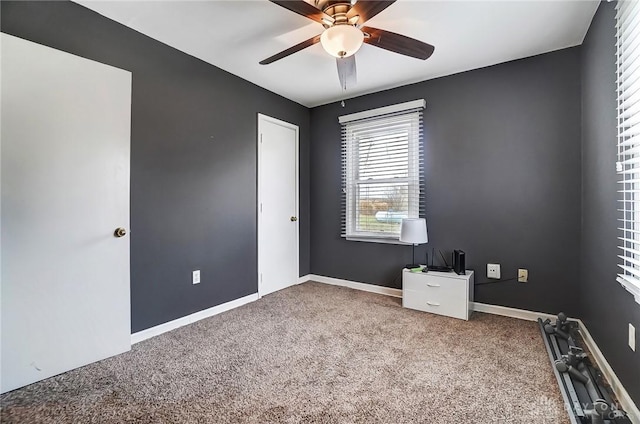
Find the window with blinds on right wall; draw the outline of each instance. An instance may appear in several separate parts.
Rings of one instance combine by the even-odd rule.
[[[618,174],[619,208],[619,265],[620,271],[616,280],[634,295],[636,302],[640,303],[640,2],[620,0],[617,4],[616,24],[617,50],[616,54],[617,74],[617,135],[618,156],[616,168]]]

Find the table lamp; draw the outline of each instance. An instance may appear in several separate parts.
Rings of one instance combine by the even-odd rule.
[[[428,237],[426,224],[426,220],[423,218],[406,218],[401,221],[400,236],[399,241],[412,244],[412,263],[405,266],[407,268],[411,269],[420,267],[420,265],[415,263],[415,245],[429,242],[428,241]]]

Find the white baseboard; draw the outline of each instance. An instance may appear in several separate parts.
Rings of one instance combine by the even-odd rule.
[[[578,322],[580,331],[587,346],[590,351],[595,362],[611,386],[619,401],[622,408],[628,413],[629,417],[634,424],[640,424],[640,411],[624,387],[593,339],[583,322],[579,319],[569,318]],[[555,320],[557,316],[549,314],[496,305],[473,302],[471,307],[474,311],[531,321],[537,321],[538,318]],[[402,298],[402,290],[384,287],[363,283],[310,274],[299,278],[299,283],[310,281],[316,281],[322,283],[335,285]]]
[[[311,280],[310,277],[312,275],[308,274],[306,275],[298,278],[298,284],[304,283],[309,281]]]
[[[132,345],[172,330],[227,311],[257,300],[259,298],[257,293],[256,293],[215,306],[166,323],[138,332],[131,334],[131,343]]]
[[[354,289],[369,292],[386,295],[388,296],[402,298],[402,290],[377,285],[358,282],[311,274],[300,278],[301,282],[312,281],[333,285],[351,288]]]
[[[621,406],[627,413],[631,421],[636,424],[640,424],[640,411],[618,378],[614,371],[597,345],[585,325],[581,320],[577,320],[582,337],[598,367],[605,377],[616,395]]]
[[[525,310],[502,306],[487,304],[476,302],[472,302],[472,308],[474,311],[520,319],[530,321],[537,321],[538,317],[544,319],[548,318],[552,320],[558,318],[555,316],[550,314]]]

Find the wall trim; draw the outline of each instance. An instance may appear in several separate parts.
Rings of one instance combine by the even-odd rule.
[[[589,332],[582,320],[569,318],[578,323],[580,332],[587,347],[591,353],[592,357],[611,386],[619,401],[621,406],[627,413],[632,422],[640,424],[640,411],[622,384]],[[310,274],[299,278],[299,283],[314,281],[322,283],[347,287],[359,290],[402,298],[402,290],[329,277]],[[476,302],[472,302],[472,307],[474,311],[530,321],[535,321],[539,318],[555,320],[556,316],[551,314]]]
[[[626,390],[592,337],[583,321],[578,318],[579,329],[585,343],[597,365],[606,378],[617,397],[621,407],[625,410],[633,423],[640,423],[640,410]]]
[[[313,274],[308,275],[300,278],[301,282],[312,281],[333,285],[351,288],[354,289],[369,292],[386,295],[388,296],[402,298],[402,290],[371,284],[358,282]]]
[[[308,274],[303,276],[302,276],[298,278],[298,284],[301,284],[307,282],[311,280],[310,276],[312,275]]]
[[[258,293],[255,293],[203,310],[156,326],[131,334],[131,343],[132,345],[167,332],[175,329],[230,310],[252,302],[259,299]]]
[[[472,302],[472,310],[474,311],[497,315],[531,321],[535,321],[539,318],[555,320],[557,316],[545,313],[526,310],[502,306],[487,304],[476,302]]]

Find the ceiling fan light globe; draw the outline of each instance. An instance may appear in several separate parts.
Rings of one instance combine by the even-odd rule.
[[[320,41],[326,52],[337,58],[341,58],[348,57],[356,53],[362,45],[364,40],[364,35],[362,31],[351,25],[336,25],[327,29],[322,33]]]

